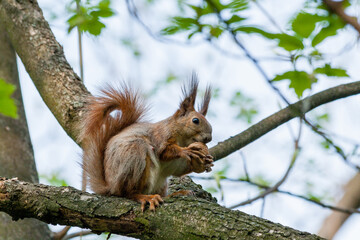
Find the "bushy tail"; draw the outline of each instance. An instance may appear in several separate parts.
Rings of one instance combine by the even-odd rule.
[[[102,96],[96,97],[90,97],[82,120],[79,126],[79,135],[78,139],[81,143],[83,148],[83,172],[84,170],[83,182],[88,178],[92,190],[97,193],[102,194],[107,194],[108,189],[104,173],[104,155],[107,144],[109,140],[123,129],[135,123],[140,121],[146,111],[146,107],[142,101],[137,91],[135,91],[130,87],[124,84],[118,89],[108,86],[102,90]],[[86,181],[82,186],[86,185]],[[114,110],[120,110],[115,112]]]

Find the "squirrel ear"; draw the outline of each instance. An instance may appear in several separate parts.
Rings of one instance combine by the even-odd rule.
[[[195,110],[194,106],[196,98],[197,91],[198,85],[198,79],[196,73],[193,73],[191,78],[187,84],[183,85],[182,90],[184,96],[182,101],[181,101],[179,109],[176,111],[175,116],[182,116],[186,114],[188,112],[193,111]]]
[[[202,103],[201,104],[199,109],[199,113],[200,113],[204,116],[206,116],[208,109],[209,104],[211,97],[211,87],[212,86],[208,85],[205,92]]]

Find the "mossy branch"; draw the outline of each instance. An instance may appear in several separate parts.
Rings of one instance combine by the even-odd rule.
[[[216,202],[194,196],[188,197],[165,198],[165,203],[154,212],[146,210],[143,214],[140,209],[140,205],[130,200],[116,197],[108,197],[82,192],[71,187],[55,187],[18,181],[17,179],[0,179],[0,211],[8,212],[15,220],[23,218],[36,218],[47,223],[75,226],[92,229],[95,233],[110,232],[142,239],[261,239],[321,239],[320,237],[308,233],[302,232],[238,211],[230,210],[219,205]],[[198,193],[203,192],[198,186],[192,185],[193,190]],[[185,185],[190,184],[190,180],[185,178]]]

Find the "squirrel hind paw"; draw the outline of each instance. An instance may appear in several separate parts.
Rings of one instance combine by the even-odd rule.
[[[164,202],[160,195],[159,194],[149,195],[139,194],[137,194],[133,196],[132,199],[140,203],[141,203],[141,209],[143,213],[147,204],[148,202],[149,204],[149,210],[154,211],[155,211],[156,207],[157,207],[162,203]]]

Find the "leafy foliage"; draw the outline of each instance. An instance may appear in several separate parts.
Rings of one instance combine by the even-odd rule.
[[[66,21],[69,25],[68,30],[69,34],[77,26],[81,32],[87,32],[94,36],[98,36],[101,32],[104,27],[105,29],[105,24],[100,21],[101,18],[107,18],[112,16],[115,14],[112,8],[110,8],[110,0],[102,0],[94,5],[90,5],[89,1],[86,2],[85,5],[80,5],[78,9],[68,9],[74,14]],[[73,3],[77,3],[75,2],[79,0],[74,0]]]
[[[326,17],[318,15],[319,14],[312,14],[305,12],[302,11],[298,13],[298,14],[294,19],[291,26],[293,31],[303,38],[308,38],[310,35],[315,29],[317,23],[321,21],[326,21]]]
[[[346,71],[346,70],[339,68],[333,68],[329,65],[331,64],[325,64],[325,66],[323,67],[316,68],[314,71],[315,74],[323,74],[330,77],[349,77],[349,76]]]
[[[304,48],[304,46],[301,40],[294,36],[289,35],[284,33],[277,33],[279,34],[270,33],[257,27],[249,26],[241,26],[243,27],[239,27],[234,30],[235,32],[252,33],[257,33],[268,39],[271,39],[278,40],[278,46],[286,50],[287,51],[299,50]]]
[[[221,38],[226,32],[232,35],[236,38],[240,35],[249,35],[256,34],[268,40],[273,40],[277,43],[276,47],[286,52],[292,64],[293,69],[277,74],[272,81],[290,80],[289,88],[294,90],[298,98],[301,98],[306,89],[311,89],[313,84],[318,81],[318,74],[330,77],[349,77],[345,69],[331,67],[330,64],[323,64],[323,54],[317,48],[323,41],[337,34],[340,29],[344,28],[345,24],[337,15],[331,12],[323,5],[322,1],[307,1],[303,9],[296,14],[289,23],[289,26],[286,32],[269,32],[262,27],[249,24],[249,19],[245,16],[245,12],[252,7],[249,0],[235,0],[225,4],[219,0],[213,0],[211,1],[201,1],[198,5],[186,4],[186,0],[182,3],[189,8],[192,14],[189,16],[178,16],[171,18],[170,25],[160,32],[164,35],[173,35],[179,33],[186,33],[189,40],[195,35],[198,34],[204,35],[205,39],[211,39],[216,40]],[[322,65],[311,72],[297,69],[296,65],[299,59],[307,59],[311,68]],[[248,121],[251,121],[251,115],[256,113],[256,111],[243,111],[242,116],[247,116]],[[218,20],[213,22],[214,17]],[[349,4],[343,6],[346,8]]]
[[[311,89],[311,86],[314,81],[316,81],[316,78],[314,78],[306,72],[304,71],[288,71],[283,74],[275,76],[275,78],[271,81],[278,81],[286,79],[290,80],[289,88],[294,88],[295,92],[299,98],[303,95],[303,92],[307,89]]]
[[[235,107],[239,109],[236,118],[244,120],[248,123],[252,123],[253,119],[258,113],[258,109],[255,103],[254,104],[254,100],[246,96],[239,91],[237,91],[233,96],[231,100],[230,105]]]
[[[14,101],[11,97],[16,88],[14,85],[6,83],[5,80],[1,79],[0,80],[0,114],[14,118],[16,118],[18,117],[17,112],[17,108]]]

